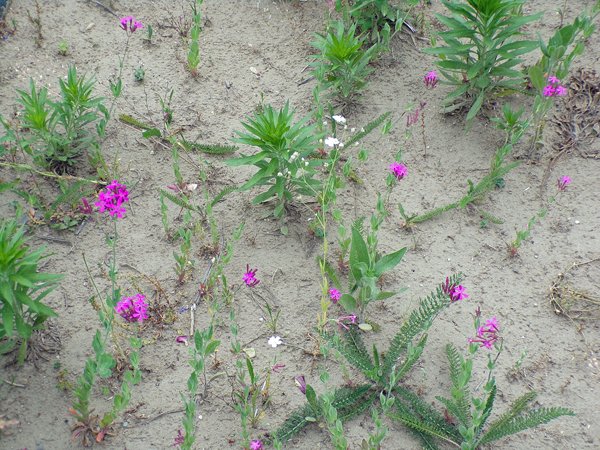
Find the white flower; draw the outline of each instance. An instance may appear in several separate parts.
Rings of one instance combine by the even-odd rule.
[[[332,118],[336,123],[341,124],[345,124],[347,119],[340,115],[333,115]]]
[[[309,166],[309,162],[307,161],[306,160],[304,164],[306,167]]]
[[[328,168],[329,165],[326,161],[323,165],[324,168]]]
[[[327,137],[324,142],[325,144],[326,145],[330,147],[334,147],[334,146],[339,144],[340,142],[337,138],[333,137]]]
[[[280,336],[271,336],[268,341],[268,344],[273,348],[275,348],[283,343]]]
[[[278,172],[277,175],[278,177],[282,177],[283,176],[282,172]]]
[[[295,152],[291,155],[290,160],[292,162],[299,156],[298,152]]]

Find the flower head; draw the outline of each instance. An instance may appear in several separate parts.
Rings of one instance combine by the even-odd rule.
[[[107,212],[113,217],[123,218],[126,209],[122,206],[129,201],[128,192],[126,186],[119,183],[114,179],[105,189],[98,194],[98,201],[93,204],[98,208],[100,213]]]
[[[477,328],[477,333],[476,337],[467,339],[469,343],[476,343],[480,344],[480,347],[484,347],[490,349],[492,348],[494,344],[499,338],[498,334],[499,330],[499,325],[496,317],[493,317],[487,320],[486,320],[484,325]]]
[[[340,329],[342,328],[346,330],[349,330],[349,325],[356,324],[357,322],[357,316],[354,314],[349,314],[351,315],[342,316],[337,319],[336,320]]]
[[[139,29],[143,28],[143,24],[141,22],[134,20],[136,19],[132,16],[127,16],[120,19],[121,28],[126,31],[128,31],[132,33]]]
[[[333,147],[340,144],[340,142],[337,138],[333,137],[326,137],[324,141],[325,145],[326,145],[329,147]]]
[[[404,164],[397,162],[393,162],[389,167],[390,172],[392,173],[397,180],[402,180],[407,174],[407,168]]]
[[[547,82],[553,84],[559,84],[560,82],[560,80],[555,76],[549,76]]]
[[[330,300],[335,304],[340,300],[341,296],[341,295],[340,291],[334,288],[330,288],[329,291]]]
[[[252,440],[250,444],[250,450],[262,450],[265,448],[260,440]]]
[[[306,394],[306,383],[304,375],[301,375],[294,377],[294,380],[296,385],[303,394]]]
[[[465,291],[465,287],[461,285],[457,285],[452,287],[449,292],[451,302],[455,302],[468,298],[469,296]]]
[[[178,433],[174,440],[173,447],[181,446],[184,442],[185,438],[184,433],[183,435],[181,428],[180,430],[179,428]]]
[[[271,336],[268,341],[268,344],[273,348],[275,348],[283,343],[280,336]]]
[[[549,84],[545,86],[541,94],[546,97],[561,96],[567,96],[567,89],[563,86],[559,84],[560,80],[555,76],[548,76],[548,82]]]
[[[258,269],[250,269],[248,263],[247,265],[247,269],[243,276],[243,280],[245,284],[249,287],[254,287],[261,282],[256,277],[256,273]]]
[[[132,297],[124,297],[119,301],[115,307],[115,312],[128,322],[142,322],[149,317],[147,310],[148,306],[144,295],[139,293]]]
[[[337,124],[341,124],[342,125],[346,124],[346,118],[340,115],[333,115],[332,118]]]
[[[438,79],[438,77],[436,71],[429,71],[424,77],[424,83],[427,88],[433,88],[437,85]]]
[[[558,189],[561,191],[565,191],[567,186],[572,182],[572,181],[570,177],[565,175],[558,179]]]
[[[551,97],[555,95],[556,89],[551,85],[546,85],[543,90],[543,96],[547,97]]]

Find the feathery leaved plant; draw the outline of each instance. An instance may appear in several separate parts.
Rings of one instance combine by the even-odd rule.
[[[492,414],[497,390],[496,380],[493,374],[498,358],[502,351],[502,339],[497,335],[499,328],[495,318],[490,319],[482,325],[480,319],[480,313],[478,309],[474,319],[476,337],[469,339],[468,354],[464,356],[451,344],[446,345],[446,352],[449,362],[452,385],[449,398],[436,397],[444,406],[448,416],[453,420],[446,420],[442,414],[436,413],[432,406],[404,388],[395,389],[397,410],[388,414],[389,417],[400,422],[414,431],[421,437],[426,448],[437,449],[436,440],[447,442],[464,450],[476,450],[489,443],[548,422],[562,416],[574,414],[570,409],[558,407],[530,409],[529,405],[536,397],[536,392],[528,392],[513,402],[508,411],[487,425]],[[484,347],[491,350],[487,357],[487,375],[481,395],[473,394],[470,389],[473,373],[473,364],[477,352]],[[458,425],[448,425],[454,420]],[[491,349],[496,349],[496,355],[492,354]]]
[[[192,25],[190,29],[190,42],[187,57],[187,67],[193,77],[197,75],[197,68],[200,62],[200,57],[199,38],[201,30],[201,21],[202,15],[201,8],[204,0],[192,0],[191,4],[192,6]]]
[[[298,195],[311,195],[319,189],[320,182],[314,178],[316,168],[321,162],[316,159],[309,159],[317,147],[318,138],[313,125],[306,125],[308,117],[294,123],[294,112],[287,104],[277,111],[271,105],[265,105],[260,112],[242,124],[246,131],[237,133],[239,137],[236,141],[249,146],[259,148],[259,152],[252,155],[230,159],[225,162],[231,166],[253,165],[259,170],[247,181],[238,188],[243,191],[259,186],[268,186],[268,189],[255,197],[252,203],[257,204],[275,200],[273,213],[276,218],[282,218],[286,207]]]
[[[522,12],[522,6],[526,0],[477,0],[455,1],[441,0],[451,14],[450,18],[436,13],[437,18],[447,29],[438,34],[445,44],[423,50],[439,57],[437,64],[447,83],[455,87],[445,100],[446,111],[450,111],[464,107],[469,108],[466,118],[468,123],[473,119],[487,100],[494,96],[508,92],[523,90],[524,82],[523,73],[515,68],[522,62],[520,56],[535,50],[539,45],[538,41],[522,39],[521,28],[526,24],[539,19],[540,14],[525,16]]]
[[[16,220],[11,220],[2,220],[0,226],[0,355],[12,351],[19,342],[18,363],[22,364],[26,357],[28,342],[33,332],[42,329],[46,320],[51,317],[56,317],[57,313],[41,301],[57,287],[62,275],[42,273],[38,271],[38,266],[43,257],[44,249],[31,250],[27,244],[25,236],[25,227],[19,227]]]
[[[452,296],[448,294],[448,286],[458,286],[461,280],[461,275],[455,275],[448,278],[446,285],[441,285],[432,293],[421,301],[418,308],[412,311],[393,338],[387,352],[380,352],[374,344],[372,354],[368,351],[363,339],[361,330],[356,325],[340,323],[340,334],[324,333],[324,338],[333,345],[350,364],[359,370],[367,381],[350,387],[344,387],[333,391],[332,396],[325,404],[328,410],[332,407],[336,410],[336,419],[343,423],[369,409],[382,393],[388,398],[388,393],[401,389],[411,396],[418,397],[409,390],[400,386],[400,382],[418,361],[424,349],[427,339],[427,332],[440,312],[453,302]],[[311,423],[333,412],[323,409],[323,402],[307,384],[306,390],[307,404],[293,412],[272,436],[282,442],[287,441]]]

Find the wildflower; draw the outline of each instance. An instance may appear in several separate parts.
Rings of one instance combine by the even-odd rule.
[[[558,189],[561,191],[565,191],[567,186],[572,182],[571,178],[568,176],[564,176],[559,179],[558,180]]]
[[[560,81],[556,76],[551,76],[547,78],[549,84],[545,86],[541,94],[546,97],[561,96],[567,96],[567,90],[563,85],[559,85]]]
[[[324,142],[326,146],[333,147],[340,144],[340,142],[337,138],[333,137],[327,137]]]
[[[394,163],[390,164],[389,169],[398,181],[404,178],[407,174],[407,168],[404,164],[397,162],[392,162]]]
[[[461,285],[456,285],[458,286],[453,286],[450,290],[449,294],[450,296],[451,302],[456,302],[465,299],[469,297],[467,293],[465,291],[465,287]]]
[[[340,115],[333,115],[332,118],[337,124],[346,124],[346,118]]]
[[[296,385],[303,394],[306,394],[306,383],[304,375],[299,375],[301,376],[296,376],[294,379]]]
[[[438,79],[438,77],[436,71],[429,71],[424,77],[424,83],[427,88],[433,88],[437,85]]]
[[[176,337],[176,342],[178,343],[182,343],[186,345],[188,344],[188,336],[184,335],[181,335]]]
[[[468,341],[470,343],[476,343],[480,344],[480,347],[484,347],[490,349],[492,348],[494,344],[499,338],[497,334],[499,330],[499,325],[496,317],[492,317],[486,321],[484,325],[477,328],[477,336],[473,338],[469,338]]]
[[[124,218],[123,217],[126,210],[122,205],[129,201],[128,192],[126,186],[119,183],[114,179],[105,189],[98,194],[98,201],[93,204],[98,208],[100,213],[107,211],[112,217]]]
[[[139,293],[132,297],[124,297],[119,301],[115,307],[115,312],[128,322],[142,322],[148,318],[147,308],[148,308],[144,295]]]
[[[121,28],[126,31],[128,31],[132,33],[139,29],[143,28],[143,24],[141,22],[134,20],[136,19],[132,16],[127,16],[120,19]]]
[[[81,197],[81,201],[83,205],[83,206],[79,205],[79,210],[82,214],[86,215],[90,215],[94,212],[86,197],[82,198]]]
[[[262,450],[265,448],[260,440],[252,440],[250,444],[250,450]]]
[[[544,87],[543,92],[543,96],[547,97],[551,97],[555,95],[556,90],[552,85],[548,85]]]
[[[279,363],[277,363],[272,366],[271,371],[275,373],[279,373],[285,368],[285,364]]]
[[[174,440],[173,447],[181,446],[184,443],[185,437],[183,434],[181,428],[180,430],[179,428],[178,433]]]
[[[336,321],[337,322],[339,327],[344,329],[349,330],[349,326],[347,325],[356,324],[357,322],[357,316],[354,314],[349,314],[351,315],[343,316],[339,317]]]
[[[283,343],[280,336],[271,336],[268,341],[268,344],[273,348],[275,348]]]
[[[567,94],[567,89],[563,86],[560,85],[556,87],[555,91],[555,95],[558,96],[566,96]]]
[[[243,280],[248,287],[254,287],[258,284],[261,282],[256,278],[256,273],[258,269],[250,269],[248,263],[247,265],[247,269],[243,276]]]
[[[559,84],[560,82],[560,80],[555,76],[549,76],[547,81],[552,84]]]
[[[341,295],[340,291],[334,288],[330,288],[329,291],[330,301],[331,299],[332,303],[337,304],[341,297]]]

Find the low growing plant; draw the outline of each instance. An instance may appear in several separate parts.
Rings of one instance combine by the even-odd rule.
[[[448,29],[438,34],[445,45],[429,48],[423,51],[440,57],[437,64],[446,82],[456,88],[445,98],[445,106],[447,111],[465,107],[469,109],[466,119],[470,122],[476,115],[487,100],[503,93],[523,90],[524,84],[523,73],[515,68],[522,62],[520,56],[535,50],[539,45],[538,41],[522,39],[521,28],[526,24],[539,19],[541,14],[527,16],[522,14],[522,6],[526,0],[477,0],[455,1],[441,0],[452,16],[436,15],[437,19]]]
[[[38,271],[38,266],[43,257],[44,249],[33,250],[27,245],[24,226],[18,227],[16,219],[0,221],[0,355],[13,350],[19,342],[18,360],[21,365],[26,358],[28,342],[33,332],[42,329],[46,320],[57,315],[55,311],[41,301],[57,287],[62,275],[42,273]]]

